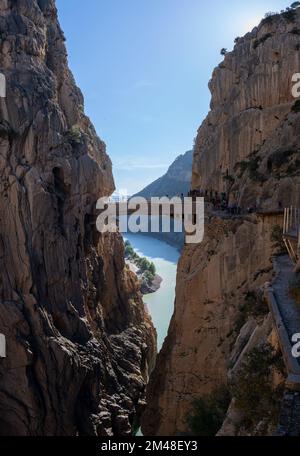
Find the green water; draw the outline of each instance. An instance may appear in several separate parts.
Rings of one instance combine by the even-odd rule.
[[[163,279],[160,289],[155,293],[144,296],[144,301],[151,315],[155,327],[157,331],[158,339],[158,352],[161,348],[164,340],[167,334],[170,321],[173,314],[175,297],[177,263],[179,259],[180,253],[173,247],[159,240],[146,236],[126,233],[125,238],[128,239],[132,246],[139,255],[147,258],[155,264],[157,272]]]

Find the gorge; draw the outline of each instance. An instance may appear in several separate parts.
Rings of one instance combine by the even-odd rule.
[[[232,52],[223,52],[225,58],[214,71],[209,85],[211,92],[211,110],[198,131],[193,154],[191,188],[198,194],[227,195],[229,211],[223,211],[206,198],[205,237],[201,244],[184,245],[181,255],[173,248],[155,239],[129,234],[125,236],[139,253],[153,261],[163,280],[159,291],[143,299],[137,277],[125,264],[123,239],[120,233],[99,233],[94,223],[97,199],[112,195],[115,188],[111,161],[91,122],[84,112],[84,99],[68,66],[65,38],[58,22],[55,0],[0,0],[0,72],[6,77],[6,98],[0,98],[0,332],[6,338],[6,356],[0,359],[0,436],[131,436],[140,423],[145,436],[181,436],[202,435],[237,436],[274,435],[280,427],[282,406],[291,411],[295,391],[286,391],[287,367],[276,327],[266,296],[281,286],[280,268],[289,262],[282,239],[283,209],[291,206],[300,207],[300,107],[292,94],[293,74],[300,72],[300,8],[296,7],[267,17],[244,37],[237,38]],[[218,412],[216,423],[208,430],[195,425],[204,407],[209,413]],[[175,192],[180,171],[175,165],[171,170],[171,190]],[[300,435],[298,418],[293,416],[293,435]],[[293,298],[283,289],[283,302]],[[166,192],[159,179],[156,190]],[[184,190],[189,185],[184,171]],[[191,152],[184,157],[191,161]]]

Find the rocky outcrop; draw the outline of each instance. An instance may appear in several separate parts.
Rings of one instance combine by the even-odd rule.
[[[131,433],[134,420],[143,403],[145,387],[155,354],[155,336],[153,326],[144,308],[135,275],[125,268],[123,241],[118,234],[99,235],[94,224],[96,200],[101,196],[111,194],[114,188],[110,160],[89,119],[84,115],[83,98],[68,68],[63,34],[58,23],[54,0],[2,0],[0,6],[0,72],[6,76],[7,97],[0,100],[0,330],[6,337],[7,357],[0,360],[0,435],[127,435]]]
[[[292,96],[292,75],[300,69],[299,55],[300,9],[265,20],[249,34],[237,40],[234,50],[226,55],[225,59],[214,72],[210,87],[212,94],[211,111],[199,130],[195,146],[192,188],[210,191],[226,192],[230,202],[239,205],[245,212],[248,206],[258,206],[263,213],[227,218],[218,213],[207,211],[205,237],[202,245],[185,245],[178,269],[175,310],[169,331],[148,388],[148,406],[143,418],[143,432],[147,435],[178,435],[190,432],[187,419],[195,399],[204,397],[229,382],[245,360],[250,350],[270,342],[274,337],[266,304],[261,302],[249,304],[249,298],[260,294],[262,285],[273,276],[271,257],[274,251],[270,238],[275,225],[282,225],[282,215],[277,214],[279,206],[300,205],[300,177],[299,158],[300,116],[297,102]],[[225,435],[238,435],[243,416],[236,408],[234,399],[220,434]],[[248,434],[268,433],[273,428],[264,423],[262,428],[258,417]]]

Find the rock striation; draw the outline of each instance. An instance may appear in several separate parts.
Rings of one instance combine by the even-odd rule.
[[[281,207],[300,204],[300,125],[299,102],[292,97],[292,75],[300,70],[299,53],[300,9],[262,20],[260,25],[244,37],[237,39],[234,49],[215,70],[210,85],[212,95],[211,110],[198,132],[195,145],[192,188],[227,194],[230,203],[241,206],[244,216],[226,217],[208,209],[206,216],[205,238],[202,245],[185,245],[178,268],[175,309],[168,335],[148,387],[148,405],[143,418],[143,431],[145,435],[182,435],[190,432],[187,420],[194,400],[213,393],[217,388],[228,383],[237,373],[251,350],[268,343],[275,349],[278,344],[266,305],[261,301],[257,314],[251,309],[245,312],[245,299],[260,293],[264,283],[273,277],[271,257],[274,253],[274,247],[270,239],[275,226],[282,224],[282,216],[278,211]],[[243,418],[236,409],[234,398],[219,435],[247,435],[273,432],[273,428],[260,422],[259,415],[251,430],[240,430]],[[246,214],[250,205],[259,208],[260,213]],[[274,385],[281,381],[274,376]]]
[[[59,26],[54,0],[0,0],[0,72],[6,76],[7,96],[0,99],[0,332],[6,336],[7,357],[0,360],[0,435],[130,435],[135,419],[143,404],[145,388],[155,355],[155,333],[150,318],[144,308],[136,277],[125,267],[123,240],[118,234],[99,235],[94,224],[96,202],[99,197],[111,194],[114,188],[110,159],[106,153],[105,144],[97,137],[94,127],[84,113],[83,98],[68,67],[64,36]]]

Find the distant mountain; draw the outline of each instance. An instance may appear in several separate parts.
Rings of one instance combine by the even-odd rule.
[[[155,197],[161,197],[167,195],[171,197],[183,194],[185,195],[189,192],[191,185],[193,155],[193,151],[187,151],[184,155],[180,155],[172,164],[169,168],[166,174],[161,177],[146,187],[134,196],[141,196],[146,198]]]
[[[141,196],[146,198],[157,197],[162,197],[167,195],[170,197],[179,196],[183,193],[186,196],[189,191],[191,186],[193,151],[187,151],[184,155],[180,155],[172,164],[169,168],[166,174],[161,177],[149,185],[136,195],[134,196]],[[184,233],[173,233],[173,220],[171,220],[171,233],[143,233],[144,235],[153,237],[163,241],[175,247],[179,250],[183,249],[184,241]]]

